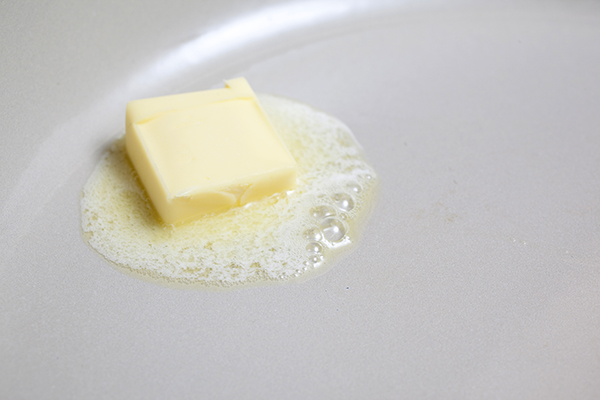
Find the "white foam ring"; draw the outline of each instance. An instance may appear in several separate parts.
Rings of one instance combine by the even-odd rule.
[[[376,174],[363,157],[361,148],[348,128],[336,119],[301,103],[268,95],[260,95],[260,102],[300,167],[298,186],[294,191],[282,194],[216,215],[204,217],[186,225],[174,227],[159,222],[127,158],[123,139],[118,140],[104,156],[84,187],[81,202],[83,232],[90,245],[112,263],[143,276],[179,283],[224,286],[242,285],[262,281],[286,280],[306,270],[307,264],[312,268],[320,268],[355,239],[359,226],[355,226],[366,211],[374,190]],[[319,225],[310,212],[312,207],[323,205],[336,206],[333,197],[337,193],[347,193],[353,197],[355,205],[351,211],[338,210],[339,215],[349,227],[346,237],[338,243],[322,241],[324,262],[316,264],[307,262],[310,256],[306,249],[309,242],[302,234],[308,229]],[[363,187],[359,194],[347,188],[357,184]],[[366,179],[367,174],[374,178]]]

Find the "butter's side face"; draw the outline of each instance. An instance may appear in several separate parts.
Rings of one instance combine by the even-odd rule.
[[[126,129],[126,146],[128,154],[153,204],[163,221],[167,223],[185,222],[199,216],[223,211],[296,187],[297,164],[264,113],[254,93],[244,77],[226,81],[226,87],[221,89],[132,101],[127,106]]]

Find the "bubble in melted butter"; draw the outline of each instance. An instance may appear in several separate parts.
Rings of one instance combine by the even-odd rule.
[[[357,240],[371,208],[377,184],[376,173],[364,158],[361,148],[348,128],[339,120],[298,102],[269,95],[259,95],[263,108],[298,164],[298,186],[294,190],[215,215],[206,216],[181,226],[166,225],[160,222],[127,156],[123,138],[117,140],[103,157],[83,189],[81,204],[83,234],[89,245],[120,271],[160,284],[182,288],[225,288],[290,281],[314,276],[326,270],[337,259],[348,252]]]

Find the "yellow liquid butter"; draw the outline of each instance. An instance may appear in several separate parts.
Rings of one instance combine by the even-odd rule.
[[[309,277],[324,270],[355,243],[370,211],[377,184],[376,173],[364,158],[361,148],[348,128],[338,120],[301,103],[269,95],[259,95],[259,99],[266,114],[297,163],[297,185],[295,189],[216,214],[204,216],[186,224],[177,226],[161,223],[128,158],[123,138],[117,140],[103,157],[84,187],[81,200],[83,235],[91,246],[122,272],[159,283],[178,287],[199,288],[237,287],[261,283],[276,283]]]

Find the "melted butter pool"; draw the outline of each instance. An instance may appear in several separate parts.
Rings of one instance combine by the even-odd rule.
[[[182,288],[225,288],[306,279],[326,270],[341,256],[349,252],[365,224],[373,202],[377,183],[376,173],[364,158],[361,148],[348,128],[338,120],[299,102],[268,95],[259,95],[264,109],[298,164],[298,184],[297,189],[215,215],[206,216],[185,225],[176,226],[161,224],[127,157],[123,139],[117,140],[102,158],[83,189],[81,204],[83,234],[89,245],[121,272],[160,284]]]

